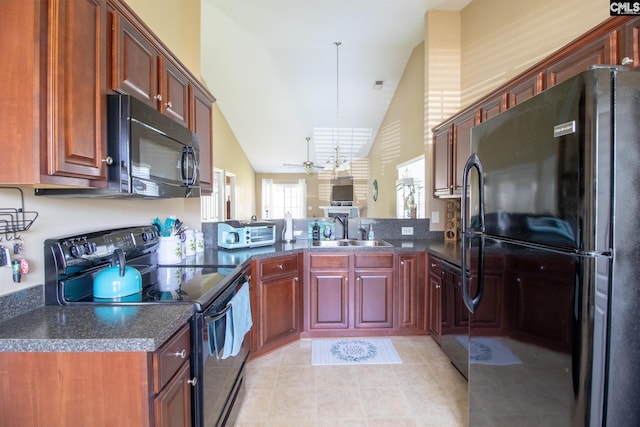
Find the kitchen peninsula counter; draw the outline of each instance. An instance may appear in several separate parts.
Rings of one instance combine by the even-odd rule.
[[[151,304],[131,306],[42,306],[0,322],[0,352],[125,352],[132,351],[153,352],[187,322],[194,312],[191,303],[179,304]],[[278,242],[271,246],[239,250],[226,250],[208,247],[204,253],[198,254],[197,262],[243,265],[251,261],[297,253],[349,251],[368,252],[425,252],[433,254],[455,265],[460,265],[460,242],[446,242],[441,239],[383,239],[394,246],[388,247],[352,247],[346,248],[324,247],[311,247],[308,240],[302,239],[292,243]],[[192,260],[183,261],[183,266],[187,267]]]

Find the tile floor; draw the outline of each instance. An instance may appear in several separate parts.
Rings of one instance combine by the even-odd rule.
[[[390,337],[403,363],[383,365],[311,366],[311,340],[300,340],[275,351],[250,361],[247,370],[247,391],[236,426],[241,427],[311,427],[338,426],[361,427],[404,426],[427,427],[458,427],[467,425],[467,384],[463,377],[458,373],[438,346],[427,336],[412,337]]]

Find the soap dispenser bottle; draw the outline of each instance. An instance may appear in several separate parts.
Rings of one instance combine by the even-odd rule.
[[[312,240],[314,241],[318,241],[320,238],[320,227],[317,221],[316,221],[312,228]]]
[[[373,226],[374,225],[370,224],[367,238],[369,240],[373,240],[375,239],[375,235],[373,230]]]

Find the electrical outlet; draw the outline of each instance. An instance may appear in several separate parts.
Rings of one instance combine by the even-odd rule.
[[[413,227],[402,227],[401,230],[401,234],[406,236],[411,235],[413,235]]]
[[[440,221],[440,216],[438,211],[435,211],[431,213],[431,223],[436,224],[438,224]]]

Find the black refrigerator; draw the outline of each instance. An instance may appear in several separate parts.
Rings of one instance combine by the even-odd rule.
[[[463,175],[462,229],[462,298],[468,312],[469,335],[457,338],[468,349],[469,423],[470,427],[497,426],[616,426],[640,426],[640,236],[640,146],[640,73],[613,66],[596,66],[559,84],[473,128],[471,138],[472,150]]]

